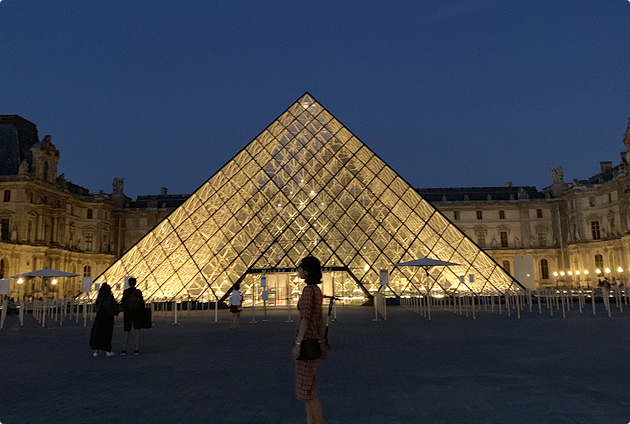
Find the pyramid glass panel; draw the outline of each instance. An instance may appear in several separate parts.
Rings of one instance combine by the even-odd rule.
[[[96,279],[95,283],[121,283],[128,274],[137,277],[147,299],[164,300],[191,299],[224,301],[237,281],[243,284],[249,304],[260,301],[256,287],[262,273],[269,273],[275,299],[270,305],[286,305],[296,299],[303,284],[296,276],[295,268],[308,253],[317,256],[325,267],[336,267],[331,272],[333,292],[349,302],[365,302],[379,289],[379,269],[390,269],[391,293],[432,290],[447,294],[458,291],[491,293],[522,289],[519,283],[436,209],[367,146],[308,94],[304,94],[282,114],[211,177],[182,204]],[[423,269],[394,267],[394,263],[425,257],[454,262],[455,266],[430,269],[428,276]],[[474,279],[461,284],[458,275],[473,275]]]

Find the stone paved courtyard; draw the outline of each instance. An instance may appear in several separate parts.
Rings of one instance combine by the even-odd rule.
[[[567,318],[525,312],[522,319],[479,312],[476,319],[435,310],[431,321],[402,308],[389,306],[387,321],[373,322],[374,310],[368,307],[338,307],[338,321],[331,323],[329,360],[321,362],[318,375],[320,397],[326,423],[630,423],[630,314],[613,310],[613,318],[606,317],[602,308],[596,317],[571,312]],[[9,317],[0,334],[0,361],[3,373],[0,401],[1,424],[54,423],[295,423],[306,422],[302,403],[293,397],[293,362],[289,355],[295,324],[286,322],[287,310],[270,310],[269,321],[250,325],[251,313],[245,310],[240,329],[230,331],[228,311],[219,310],[219,324],[212,324],[213,315],[180,316],[181,325],[172,325],[172,317],[154,317],[155,328],[143,331],[140,356],[92,357],[88,344],[89,328],[69,321],[42,329],[30,315],[21,329],[15,317]],[[119,353],[123,335],[120,317],[115,327],[114,346]]]

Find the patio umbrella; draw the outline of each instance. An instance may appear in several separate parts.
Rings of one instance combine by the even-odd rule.
[[[460,264],[433,259],[426,257],[417,259],[405,262],[394,264],[394,266],[413,266],[426,267],[424,268],[435,266],[456,266]]]
[[[50,269],[46,268],[44,269],[38,270],[12,276],[11,278],[32,277],[48,277],[52,278],[61,277],[74,277],[80,274],[71,273],[58,270]]]
[[[425,257],[423,258],[417,259],[405,262],[394,264],[393,266],[397,267],[406,266],[411,266],[420,267],[424,268],[426,273],[427,279],[430,277],[429,268],[436,266],[456,266],[460,264]],[[409,283],[415,287],[415,285],[410,281]],[[427,287],[427,293],[431,288]],[[417,287],[415,288],[420,291]],[[433,280],[437,283],[437,281]]]

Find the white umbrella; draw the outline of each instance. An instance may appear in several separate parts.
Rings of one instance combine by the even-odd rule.
[[[44,269],[38,270],[16,275],[15,275],[10,278],[33,277],[49,277],[53,278],[58,277],[73,277],[78,276],[78,274],[66,272],[58,270],[50,269],[46,268]]]
[[[423,267],[425,270],[427,279],[430,277],[429,268],[436,266],[456,266],[460,264],[459,264],[426,257],[422,258],[404,262],[392,265],[398,267],[405,266],[410,266]],[[419,291],[420,291],[410,280],[408,284],[412,284]],[[431,287],[427,287],[427,292],[431,290],[432,284]],[[435,283],[438,282],[434,279]]]
[[[426,257],[422,258],[405,262],[394,264],[394,266],[417,266],[422,267],[443,266],[456,266],[460,264],[433,259]]]

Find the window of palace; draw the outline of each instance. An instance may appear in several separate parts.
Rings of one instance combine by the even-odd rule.
[[[595,197],[589,197],[589,205],[590,207],[594,207],[596,206],[596,202]]]
[[[87,219],[92,219],[93,217],[93,210],[90,208],[88,208],[87,211]]]
[[[537,232],[538,239],[538,243],[540,247],[545,247],[547,243],[546,241],[546,237],[547,231],[544,229],[538,229]]]
[[[505,212],[504,210],[500,210],[499,213],[499,219],[505,219]]]
[[[91,275],[91,266],[87,265],[83,267],[83,277],[90,277]]]
[[[1,261],[0,259],[0,279],[4,278],[5,267],[5,263],[3,258]]]
[[[10,202],[11,200],[11,190],[5,190],[4,193],[4,202]]]
[[[598,254],[594,256],[595,264],[596,269],[602,270],[603,272],[604,266],[603,255],[599,254]]]
[[[476,233],[477,239],[477,243],[480,248],[485,248],[486,246],[486,232],[481,230],[478,230]]]
[[[541,279],[545,280],[549,279],[549,272],[548,263],[547,259],[542,259],[540,262],[540,267]]]
[[[594,240],[598,240],[602,238],[601,237],[599,221],[591,221],[591,227],[592,237]]]
[[[503,268],[509,273],[511,273],[511,268],[509,260],[504,260],[502,264]]]
[[[90,251],[93,250],[93,234],[89,233],[88,232],[85,236],[85,249],[86,251]]]
[[[460,220],[460,213],[461,212],[457,211],[452,212],[454,213],[454,220]]]
[[[1,226],[0,233],[0,239],[3,241],[9,241],[10,239],[9,226],[10,220],[8,219],[1,219],[0,222],[0,228]]]
[[[508,235],[507,231],[501,231],[500,234],[500,239],[501,247],[506,248],[508,247]]]
[[[483,219],[482,212],[483,211],[476,211],[476,214],[477,220],[481,220]]]
[[[536,212],[537,218],[543,218],[543,213],[542,209],[537,209]]]

